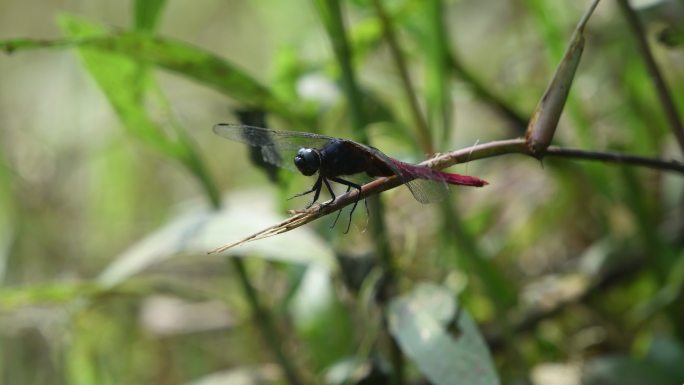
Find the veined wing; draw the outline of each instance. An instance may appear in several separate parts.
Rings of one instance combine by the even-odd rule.
[[[406,181],[405,184],[417,201],[423,204],[435,203],[444,200],[448,194],[448,185],[443,178],[439,177],[439,173],[426,167],[416,166],[425,169],[420,173],[415,173],[413,169],[410,171],[401,164],[393,163],[394,167],[398,170],[398,174]]]
[[[213,129],[216,134],[225,138],[259,148],[263,158],[266,162],[295,171],[297,170],[293,163],[294,157],[299,149],[303,147],[321,149],[330,141],[335,139],[350,142],[374,156],[376,160],[384,164],[403,180],[417,201],[423,203],[432,203],[442,200],[448,193],[447,184],[456,184],[476,186],[481,186],[487,183],[478,178],[454,174],[445,173],[425,167],[402,162],[388,156],[375,148],[355,142],[312,133],[275,130],[239,124],[217,124]]]
[[[393,159],[376,148],[354,142],[357,145],[374,155],[375,159],[383,163],[397,175],[411,192],[415,199],[423,204],[434,203],[442,200],[447,196],[448,192],[447,182],[440,175],[441,173],[426,167],[414,165]]]
[[[481,187],[489,183],[476,177],[438,171],[427,167],[406,163],[391,159],[404,177],[411,180],[405,183],[416,199],[422,203],[432,203],[443,199],[446,195],[448,191],[448,185],[461,185],[466,186]]]
[[[401,178],[409,189],[416,200],[424,204],[437,202],[442,200],[447,196],[449,184],[479,187],[486,185],[488,183],[476,177],[442,172],[424,166],[416,165],[399,161],[388,156],[375,148],[364,146],[367,150],[372,152],[378,160],[383,162]]]
[[[260,148],[262,156],[265,161],[274,165],[292,170],[297,171],[293,161],[298,150],[303,147],[320,149],[327,143],[335,138],[317,134],[301,132],[275,130],[239,124],[216,124],[213,129],[216,134],[227,139]]]

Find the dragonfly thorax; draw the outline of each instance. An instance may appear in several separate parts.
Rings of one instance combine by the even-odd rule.
[[[321,165],[321,156],[318,150],[310,148],[300,148],[297,153],[294,159],[294,163],[297,168],[302,174],[306,176],[310,176],[316,173],[319,169]]]

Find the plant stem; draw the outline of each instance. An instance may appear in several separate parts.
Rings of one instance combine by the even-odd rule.
[[[637,46],[640,52],[650,76],[663,109],[672,131],[680,147],[683,154],[684,152],[684,126],[663,76],[655,60],[646,40],[644,30],[638,17],[634,11],[630,6],[627,0],[616,0],[624,14],[626,20],[636,40]]]
[[[398,43],[392,22],[387,14],[381,0],[373,0],[374,6],[383,28],[383,32],[391,53],[400,75],[406,99],[410,109],[414,124],[418,133],[418,137],[423,152],[432,155],[435,151],[427,124],[421,112],[414,88],[412,84],[404,57]]]
[[[447,29],[444,22],[444,8],[441,0],[428,0],[424,1],[426,25],[426,38],[423,42],[426,46],[426,101],[428,113],[429,125],[432,129],[433,135],[441,143],[446,143],[450,138],[451,133],[452,111],[449,84],[449,64],[450,50]]]
[[[341,6],[339,0],[316,0],[324,24],[330,38],[337,61],[341,69],[341,81],[349,107],[355,138],[362,142],[368,143],[368,137],[365,128],[368,122],[363,107],[363,96],[357,83],[352,63],[351,52],[343,19]],[[370,212],[371,229],[373,236],[375,251],[383,267],[385,275],[385,287],[380,290],[387,298],[393,296],[396,278],[394,262],[391,255],[384,217],[384,211],[381,200],[376,195],[372,201],[376,208]],[[403,384],[403,357],[396,343],[392,343],[390,347],[393,367],[392,375],[394,384],[399,385]]]
[[[336,59],[341,71],[341,82],[343,90],[347,98],[354,135],[357,140],[366,143],[368,142],[368,137],[365,131],[366,120],[363,108],[362,100],[363,96],[356,81],[356,77],[352,65],[351,50],[350,50],[340,4],[338,0],[316,0],[319,10],[320,15],[326,28]]]
[[[304,384],[294,366],[285,354],[281,346],[281,339],[279,334],[275,327],[269,312],[264,308],[260,302],[256,291],[250,282],[242,259],[235,257],[228,257],[228,259],[237,273],[241,285],[259,328],[267,343],[275,354],[278,361],[289,383],[293,385],[299,385]]]

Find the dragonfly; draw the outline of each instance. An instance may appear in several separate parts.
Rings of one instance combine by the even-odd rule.
[[[393,158],[373,147],[350,140],[312,133],[276,130],[240,124],[222,124],[214,125],[213,132],[224,138],[259,148],[264,161],[273,165],[295,171],[307,176],[318,174],[315,182],[310,189],[292,197],[299,197],[314,193],[313,200],[305,209],[312,207],[319,198],[324,185],[327,189],[332,199],[323,205],[331,204],[337,198],[329,182],[335,182],[347,187],[347,193],[353,189],[358,191],[357,197],[350,211],[348,233],[352,215],[361,197],[361,186],[342,177],[365,173],[368,177],[383,177],[398,176],[407,187],[418,202],[425,204],[436,202],[444,198],[448,191],[447,185],[457,185],[481,187],[489,183],[477,177],[437,171],[425,166],[407,163]],[[332,226],[334,226],[342,210],[340,210]]]

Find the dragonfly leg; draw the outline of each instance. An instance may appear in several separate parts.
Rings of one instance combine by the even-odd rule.
[[[322,180],[323,180],[322,176],[319,176],[318,178],[311,189],[307,191],[297,194],[287,199],[289,200],[298,197],[307,195],[313,192],[315,192],[313,201],[308,205],[307,204],[306,209],[310,208],[318,199],[322,188]]]
[[[341,209],[339,210],[338,211],[336,217],[334,221],[330,227],[330,228],[334,228],[342,212],[342,209]],[[351,190],[351,186],[348,186],[346,192],[347,193]],[[346,229],[348,230],[344,233],[348,232],[349,229]]]
[[[322,178],[323,183],[324,183],[328,190],[331,196],[331,200],[328,202],[323,205],[328,205],[335,201],[336,197],[334,191],[328,181],[327,178]]]
[[[330,193],[331,197],[331,200],[325,205],[328,205],[334,202],[336,198],[336,197],[333,190],[330,185],[327,179],[324,178],[323,181],[327,187]],[[335,219],[330,228],[334,228],[341,213],[342,209],[340,209]],[[333,177],[332,180],[338,179]]]
[[[361,190],[361,186],[352,182],[340,178],[334,177],[329,177],[332,181],[348,186],[347,192],[349,192],[352,187],[358,190],[357,196],[349,215],[349,222],[345,234],[349,231],[351,223],[353,213],[355,210],[360,199]],[[366,203],[366,208],[368,211],[367,203]],[[336,219],[335,223],[338,220]],[[338,215],[339,218],[339,212]]]

